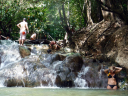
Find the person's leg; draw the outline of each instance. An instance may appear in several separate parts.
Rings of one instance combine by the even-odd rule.
[[[55,50],[57,50],[57,44],[54,45]]]
[[[26,38],[26,32],[23,36],[22,34],[22,45],[23,45]]]
[[[22,41],[22,45],[23,45],[25,40],[23,38]]]
[[[115,85],[109,85],[108,84],[107,89],[117,89],[117,86]]]
[[[116,90],[117,89],[119,88],[115,85],[115,86],[112,88]]]
[[[20,31],[20,33],[19,43],[21,46],[22,42],[22,35]]]
[[[49,44],[49,48],[52,49],[51,46],[51,44]]]
[[[19,43],[21,46],[21,39],[19,39]]]
[[[107,87],[107,89],[112,89],[109,84]]]

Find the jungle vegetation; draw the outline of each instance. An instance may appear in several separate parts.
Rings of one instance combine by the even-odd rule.
[[[128,23],[128,1],[126,0],[0,0],[0,31],[1,29],[3,35],[5,36],[9,36],[12,40],[17,40],[19,36],[19,30],[16,25],[24,19],[22,18],[27,18],[28,26],[29,26],[30,34],[26,35],[28,39],[32,33],[36,32],[38,35],[37,39],[41,39],[44,35],[44,34],[48,34],[54,38],[54,39],[59,40],[64,39],[65,33],[67,32],[69,36],[69,39],[72,35],[71,28],[74,27],[75,31],[76,31],[87,26],[89,26],[93,24],[94,23],[98,23],[103,20],[107,20],[116,21],[123,24],[127,25]]]

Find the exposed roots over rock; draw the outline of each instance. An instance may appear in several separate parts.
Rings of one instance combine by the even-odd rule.
[[[126,65],[127,60],[126,57],[127,59],[128,43],[128,39],[127,41],[128,33],[128,27],[127,25],[121,26],[117,23],[119,22],[102,21],[100,23],[94,24],[76,32],[72,37],[76,46],[75,47],[75,52],[79,52],[80,53],[84,56],[88,56],[96,59],[105,60],[110,60],[110,61],[119,63],[120,65],[125,67],[128,68],[127,63]]]

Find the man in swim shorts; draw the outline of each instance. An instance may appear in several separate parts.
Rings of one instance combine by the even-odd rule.
[[[29,34],[28,23],[26,22],[26,18],[23,18],[23,21],[18,24],[17,25],[18,28],[20,28],[20,33],[19,44],[22,45],[23,45],[26,38],[26,32],[27,34],[26,30],[26,28]]]

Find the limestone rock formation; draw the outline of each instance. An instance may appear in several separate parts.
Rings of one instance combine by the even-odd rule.
[[[27,50],[29,49],[22,46],[19,46],[19,51],[22,58],[23,58],[30,55],[31,54],[30,50]]]
[[[109,60],[110,62],[114,62],[119,64],[119,65],[128,69],[127,59],[128,49],[128,27],[127,25],[121,26],[116,22],[104,21],[99,22],[101,23],[94,24],[91,26],[87,26],[87,27],[77,31],[72,38],[73,38],[74,42],[76,46],[75,47],[75,52],[79,52],[80,54],[84,56],[88,56],[90,58],[94,58],[103,61]]]

